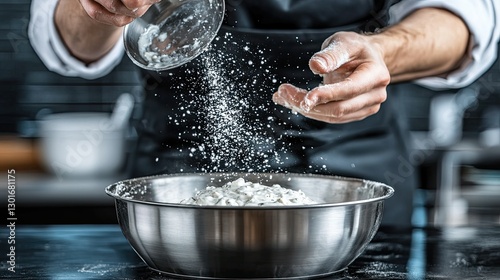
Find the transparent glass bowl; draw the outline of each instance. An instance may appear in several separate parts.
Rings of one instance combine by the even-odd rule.
[[[126,26],[123,35],[126,52],[132,61],[138,66],[147,70],[160,71],[175,68],[192,60],[206,50],[217,34],[223,20],[225,8],[224,0],[164,0],[152,5],[146,13]]]

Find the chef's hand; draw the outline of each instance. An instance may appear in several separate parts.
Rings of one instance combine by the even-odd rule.
[[[378,112],[382,103],[386,100],[387,95],[386,88],[390,81],[390,75],[384,61],[382,52],[376,44],[370,42],[368,36],[350,32],[340,32],[331,36],[323,43],[322,50],[312,56],[309,63],[310,69],[315,73],[323,76],[323,84],[309,91],[289,84],[282,84],[273,96],[273,102],[282,105],[310,118],[329,123],[343,123],[361,120]]]
[[[101,23],[114,26],[121,27],[131,22],[136,18],[142,16],[149,8],[153,4],[161,0],[79,0],[83,8],[89,16],[91,18]]]

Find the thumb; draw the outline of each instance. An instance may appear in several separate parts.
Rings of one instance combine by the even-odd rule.
[[[309,66],[312,72],[320,75],[329,73],[334,71],[350,60],[350,55],[345,45],[340,42],[335,40],[330,37],[325,41],[324,45],[327,45],[322,50],[314,54],[309,61]]]

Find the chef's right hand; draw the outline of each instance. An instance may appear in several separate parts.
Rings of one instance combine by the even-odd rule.
[[[114,26],[121,27],[131,22],[136,18],[141,16],[148,10],[151,5],[160,1],[161,0],[79,0],[83,8],[89,17],[101,23]]]

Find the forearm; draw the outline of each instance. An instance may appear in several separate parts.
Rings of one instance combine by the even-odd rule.
[[[448,11],[434,8],[425,8],[414,12],[397,24],[390,27],[378,34],[370,36],[368,38],[378,45],[382,51],[384,60],[391,76],[391,82],[401,82],[431,76],[444,75],[457,68],[466,54],[470,36],[466,25],[459,17]]]
[[[90,63],[99,59],[109,52],[116,43],[121,37],[122,28],[120,27],[100,23],[90,18],[83,8],[78,0],[60,0],[56,9],[54,19],[56,27],[64,43],[71,54],[80,60],[86,63]]]

